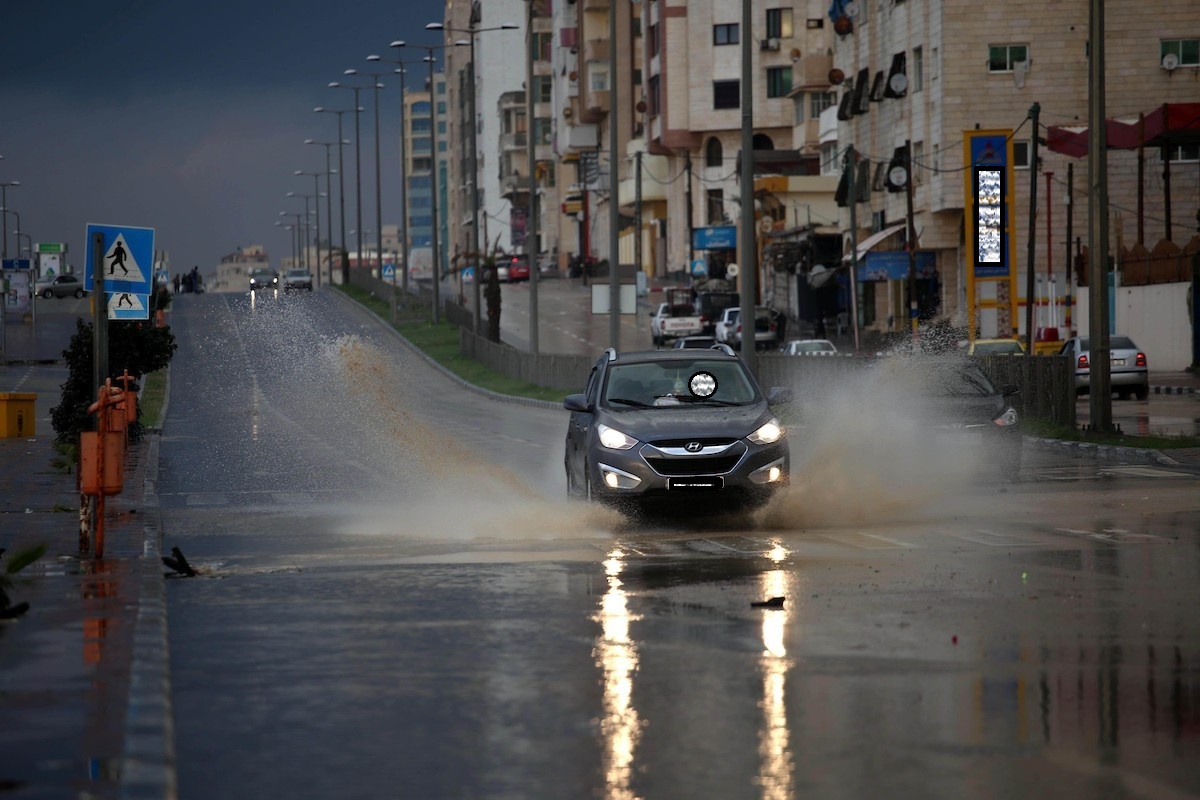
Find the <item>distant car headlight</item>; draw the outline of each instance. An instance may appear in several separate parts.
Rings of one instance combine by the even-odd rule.
[[[1014,425],[1018,423],[1018,417],[1017,412],[1012,408],[1010,407],[1005,410],[1005,412],[994,420],[994,424],[1003,427]]]
[[[629,450],[637,444],[637,440],[618,430],[603,424],[598,424],[597,428],[601,445],[607,448],[617,450]]]
[[[785,433],[784,429],[776,419],[772,419],[746,437],[752,442],[756,444],[763,445],[775,443],[784,437]]]

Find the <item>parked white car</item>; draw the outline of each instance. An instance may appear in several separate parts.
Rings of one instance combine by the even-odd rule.
[[[804,340],[790,340],[786,345],[783,351],[785,355],[835,355],[838,351],[835,345],[827,339],[806,339]]]
[[[717,343],[729,343],[729,334],[736,326],[739,317],[740,307],[731,307],[723,310],[714,327],[714,337]]]

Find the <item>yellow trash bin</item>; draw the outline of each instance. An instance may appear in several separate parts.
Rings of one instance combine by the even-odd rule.
[[[9,392],[0,392],[0,438],[35,437],[35,402],[37,397],[37,393]]]

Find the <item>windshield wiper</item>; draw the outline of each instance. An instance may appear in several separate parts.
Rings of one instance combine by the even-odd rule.
[[[707,398],[692,396],[666,395],[672,397],[682,403],[697,404],[713,404],[723,406],[739,406],[743,403],[712,398]]]
[[[652,407],[651,405],[638,400],[625,398],[610,398],[608,398],[608,403],[621,404],[643,408],[648,408]]]

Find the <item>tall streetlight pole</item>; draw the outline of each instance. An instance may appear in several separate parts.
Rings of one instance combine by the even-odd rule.
[[[354,75],[366,75],[372,77],[372,84],[374,104],[375,152],[375,198],[378,276],[382,279],[383,251],[381,197],[380,152],[379,109],[379,89],[386,87],[378,79],[388,73],[370,72],[359,72],[354,69],[346,69],[345,74],[349,76]]]
[[[439,189],[438,174],[439,168],[436,142],[437,138],[435,104],[435,95],[434,66],[436,59],[433,55],[434,47],[428,47],[429,54],[423,60],[428,64],[428,80],[431,103],[431,118],[435,121],[432,133],[431,185],[432,193],[431,203],[432,237],[432,322],[437,325],[440,321],[440,284],[441,280],[440,257],[440,229],[438,217],[438,195]]]
[[[2,258],[7,258],[7,213],[8,215],[6,196],[6,191],[9,186],[18,187],[21,185],[20,181],[0,182],[0,206],[3,210],[3,225],[4,231],[3,235]]]
[[[443,23],[433,22],[424,26],[429,30],[469,34],[470,70],[469,78],[470,151],[468,160],[469,188],[471,195],[471,210],[472,214],[470,248],[475,261],[474,300],[474,331],[477,335],[481,329],[481,303],[482,263],[479,238],[479,195],[477,158],[476,65],[475,38],[477,33],[495,30],[507,30],[518,29],[516,25],[508,23],[488,28],[479,28],[473,25],[467,29],[448,28]]]
[[[297,248],[296,246],[297,232],[292,225],[277,220],[274,224],[284,229],[289,231],[289,235],[292,251],[292,263],[295,267],[297,259]],[[287,212],[280,211],[279,216],[288,216]]]
[[[406,91],[405,80],[407,64],[403,59],[385,59],[377,55],[369,55],[366,60],[391,63],[398,65],[394,71],[400,78],[400,151],[401,209],[401,220],[399,246],[405,266],[402,277],[402,291],[408,292],[408,229],[409,225],[406,145],[407,133],[405,126],[405,101]],[[406,42],[402,40],[391,41],[390,47],[397,48],[406,46]],[[436,128],[433,132],[434,156],[436,161]]]
[[[309,268],[308,251],[308,236],[310,211],[308,202],[310,197],[309,195],[292,192],[288,192],[286,196],[296,198],[303,198],[305,205],[305,210],[303,220],[300,229],[303,236],[303,243],[301,251],[302,266]]]
[[[361,180],[361,139],[359,119],[362,110],[359,104],[359,93],[362,87],[356,86],[347,86],[335,81],[328,84],[329,88],[344,88],[352,91],[354,98],[355,120],[355,172],[356,194],[356,210],[355,214],[357,235],[356,242],[356,259],[361,265],[362,255],[362,226],[361,209],[362,203]],[[348,260],[343,275],[344,282],[349,283]]]
[[[358,114],[357,103],[355,108],[339,110],[329,109],[319,106],[313,109],[317,112],[336,113],[338,121],[338,139],[339,157],[338,161],[340,222],[340,250],[344,255],[346,248],[345,201],[343,146],[347,141],[343,138],[342,125],[342,115],[350,110],[354,110],[357,118]],[[343,285],[348,284],[349,280],[347,263],[343,257],[342,281]],[[332,262],[330,268],[330,281],[332,284]]]
[[[537,193],[535,123],[534,70],[534,53],[536,41],[534,29],[534,0],[526,0],[527,12],[526,94],[527,138],[527,163],[529,186],[529,200],[526,224],[526,254],[530,272],[529,299],[529,339],[530,353],[537,357],[539,350],[538,284],[540,272],[538,238],[539,230]]]
[[[332,269],[332,204],[331,177],[336,171],[331,169],[330,158],[330,149],[334,142],[317,141],[312,139],[306,139],[304,144],[319,144],[325,146],[326,171],[322,174],[326,176],[327,216],[327,231],[331,241],[329,251],[330,268]],[[318,258],[317,273],[317,287],[321,287],[321,264]],[[329,280],[332,284],[332,274]]]
[[[319,274],[321,261],[320,254],[320,228],[319,199],[320,195],[319,188],[319,176],[326,175],[328,179],[328,173],[316,172],[306,172],[302,170],[297,170],[293,173],[297,176],[311,175],[314,180],[314,191],[315,233],[315,257],[318,275]]]

